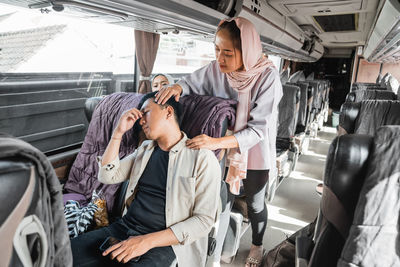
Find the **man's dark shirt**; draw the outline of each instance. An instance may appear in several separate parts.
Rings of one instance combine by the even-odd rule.
[[[165,212],[167,175],[169,156],[169,152],[163,151],[157,146],[154,150],[141,177],[138,182],[136,195],[127,212],[123,219],[128,227],[137,231],[142,234],[150,233],[166,229]]]

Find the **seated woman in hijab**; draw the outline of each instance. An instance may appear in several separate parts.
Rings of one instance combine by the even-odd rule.
[[[151,80],[152,92],[159,91],[162,87],[167,86],[171,84],[174,84],[174,80],[173,79],[170,75],[166,74],[159,73],[154,75]]]

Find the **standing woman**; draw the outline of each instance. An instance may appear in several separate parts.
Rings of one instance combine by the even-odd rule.
[[[262,56],[262,49],[259,35],[251,22],[241,17],[228,21],[222,21],[217,29],[215,41],[216,60],[186,77],[170,87],[161,89],[156,98],[157,102],[163,104],[172,96],[178,101],[181,94],[193,94],[208,95],[238,100],[234,135],[218,138],[213,138],[203,134],[195,137],[187,142],[188,147],[197,149],[204,148],[213,150],[226,148],[230,149],[228,154],[229,168],[226,181],[230,186],[231,194],[238,194],[240,189],[240,182],[243,178],[244,189],[252,231],[252,244],[249,255],[246,261],[246,266],[251,267],[260,266],[263,252],[262,242],[267,223],[267,209],[265,203],[265,190],[270,175],[275,175],[276,161],[276,144],[278,105],[283,93],[278,71],[270,60]]]

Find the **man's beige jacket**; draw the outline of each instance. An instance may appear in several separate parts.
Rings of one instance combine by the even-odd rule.
[[[181,245],[172,245],[179,267],[204,266],[206,261],[208,242],[207,236],[217,219],[221,208],[220,199],[221,171],[219,163],[213,152],[205,149],[195,150],[186,147],[187,136],[183,133],[183,137],[169,152],[168,172],[167,176],[165,213],[166,217],[166,226],[172,230]],[[101,166],[101,159],[99,159],[99,169],[98,180],[103,183],[108,184],[120,183],[129,179],[128,189],[124,201],[131,201],[139,180],[157,143],[148,139],[132,154],[121,160],[117,158],[108,164]],[[124,215],[128,209],[124,208]]]

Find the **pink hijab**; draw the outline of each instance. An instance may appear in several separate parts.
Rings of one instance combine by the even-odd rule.
[[[249,117],[251,98],[251,90],[263,72],[270,66],[274,66],[271,60],[262,57],[262,48],[259,35],[254,26],[250,21],[241,17],[233,19],[240,30],[241,43],[242,49],[242,58],[245,70],[241,71],[235,71],[227,74],[228,82],[233,89],[238,92],[238,104],[236,112],[236,122],[234,128],[234,132],[237,132],[246,128]],[[230,191],[234,194],[239,194],[240,188],[240,181],[246,178],[248,154],[248,151],[239,151],[239,147],[234,149],[230,149],[228,154],[229,168],[226,180],[230,186]],[[222,20],[219,25],[220,25],[226,20]]]

